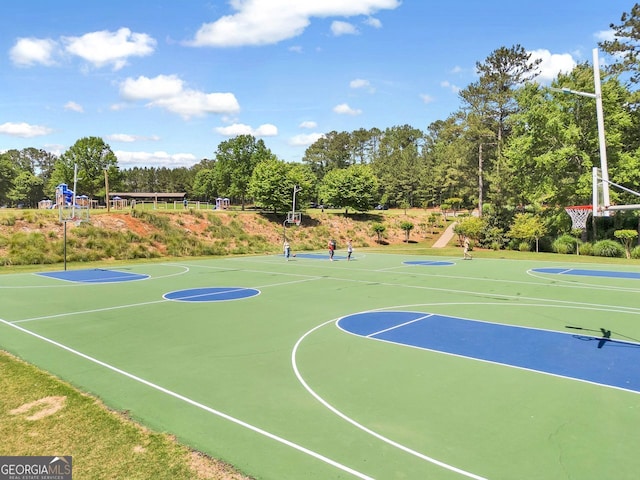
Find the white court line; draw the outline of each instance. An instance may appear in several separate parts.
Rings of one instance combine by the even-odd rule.
[[[291,357],[292,367],[296,376],[303,387],[317,400],[328,409],[339,417],[361,430],[386,443],[409,454],[433,464],[475,480],[487,480],[486,478],[464,470],[431,457],[416,451],[378,433],[359,423],[334,407],[325,400],[310,387],[304,379],[298,369],[296,355],[299,347],[303,340],[309,335],[328,324],[336,322],[336,320],[332,319],[317,326],[306,332],[303,336],[299,338],[293,348]]]
[[[526,272],[529,276],[547,281],[552,281],[556,286],[561,287],[590,288],[597,290],[602,290],[626,292],[640,292],[640,288],[626,287],[615,285],[592,284],[576,280],[579,278],[586,278],[583,276],[576,276],[570,279],[565,279],[560,277],[560,274],[553,274],[542,272],[535,272],[532,268]],[[597,279],[603,277],[594,276],[586,277],[588,278]],[[553,275],[557,275],[561,278],[553,278]]]
[[[160,300],[123,305],[113,306],[103,308],[56,314],[11,321],[4,321],[10,323],[15,324],[41,320],[51,319],[77,315],[88,314],[127,308],[131,308],[168,302],[176,302],[176,300],[171,300],[164,298]],[[245,287],[248,289],[256,289],[274,287],[314,280],[317,278],[308,278],[304,280],[299,280],[270,284],[254,287]]]
[[[69,352],[94,363],[177,399],[229,421],[299,451],[361,479],[366,480],[374,480],[372,477],[346,466],[325,456],[304,447],[246,422],[200,403],[173,391],[165,388],[83,353],[58,342],[16,325],[1,318],[0,323],[4,324]]]
[[[420,321],[430,317],[434,315],[435,314],[428,314],[410,321],[405,322],[373,333],[365,336],[368,337],[372,337],[401,327]]]
[[[497,365],[501,366],[569,380],[627,392],[640,395],[639,391],[559,374],[547,372],[486,359],[448,352],[441,350],[400,343],[392,340],[371,337],[372,340],[395,345],[402,347],[416,349],[461,358],[468,360]],[[440,303],[415,304],[378,308],[364,312],[377,312],[394,311],[400,309],[430,306],[484,305],[506,307],[531,307],[571,309],[593,311],[603,311],[609,313],[613,312],[634,315],[640,315],[640,311],[633,312],[613,310],[606,308],[596,308],[577,306],[533,304],[506,305],[502,303],[464,302],[446,302]],[[454,317],[462,320],[479,323],[484,323],[522,329],[543,331],[557,334],[575,336],[575,332],[563,332],[556,330],[521,325],[517,325],[463,317]],[[369,338],[344,329],[339,325],[339,321],[335,323],[338,329],[350,335],[360,338]],[[631,340],[624,340],[614,339],[614,341],[630,345],[640,346],[640,342]],[[598,339],[602,338],[583,334],[582,336]]]
[[[70,312],[30,318],[13,321],[0,320],[6,323],[13,324],[58,318],[70,316],[95,313],[128,308],[133,308],[141,306],[149,305],[167,302],[168,300],[163,299],[159,300],[125,305],[113,306],[102,308],[89,310]]]
[[[420,273],[413,268],[411,272],[403,271],[411,267],[407,265],[401,265],[371,270],[369,269],[354,267],[343,267],[333,264],[329,265],[324,262],[318,262],[318,265],[302,264],[294,267],[315,268],[319,268],[335,270],[356,271],[364,273],[378,272],[383,273],[392,273],[396,275],[408,276],[432,279],[442,278],[487,283],[505,283],[511,285],[515,285],[519,284],[533,286],[541,286],[553,288],[565,288],[624,291],[632,291],[636,292],[640,290],[624,287],[620,287],[582,283],[566,280],[561,280],[545,277],[538,277],[531,274],[529,270],[524,271],[529,276],[544,281],[542,282],[537,281],[509,280],[479,277],[473,277],[458,275],[450,275],[430,273]],[[243,258],[235,258],[233,259],[225,259],[225,261],[241,261],[246,263],[261,264],[273,266],[273,262]],[[244,272],[271,273],[286,275],[296,275],[291,273],[277,272],[265,270],[247,270],[243,269],[238,271]],[[321,278],[336,280],[344,280],[346,279],[326,276]],[[566,284],[559,284],[555,282],[566,282]],[[204,268],[216,268],[214,267],[209,267],[201,266]]]
[[[423,285],[414,285],[403,283],[397,283],[369,280],[348,279],[340,277],[328,276],[315,276],[277,272],[266,270],[238,270],[242,272],[247,272],[267,274],[277,274],[299,276],[312,279],[359,283],[369,284],[374,283],[379,286],[407,288],[472,296],[475,297],[485,297],[500,298],[514,300],[523,300],[539,302],[551,302],[561,304],[613,308],[627,310],[639,310],[635,307],[627,307],[618,305],[585,303],[580,301],[562,300],[514,295],[503,294],[492,292],[481,292],[473,290],[466,290],[436,287]],[[420,276],[449,278],[453,278],[479,282],[495,282],[511,284],[521,284],[554,288],[600,289],[611,290],[611,288],[603,288],[579,285],[559,285],[551,283],[530,282],[520,281],[510,281],[472,277],[462,277],[443,275],[414,274]],[[360,271],[371,274],[371,270],[358,269]],[[412,275],[409,273],[405,273],[399,272],[396,274],[405,275]],[[623,294],[628,290],[623,290],[615,289]],[[272,262],[254,262],[257,263],[266,263],[272,265]],[[233,259],[225,259],[226,262]],[[333,268],[331,265],[325,268]],[[245,258],[241,261],[247,261]],[[203,268],[209,268],[204,265]],[[348,270],[353,270],[347,267]]]
[[[47,288],[66,288],[79,287],[91,285],[111,283],[126,283],[124,282],[80,282],[57,278],[40,274],[48,272],[32,272],[34,273],[18,274],[7,274],[10,275],[39,276],[63,282],[61,284],[43,285],[28,285],[24,286],[6,285],[0,285],[0,289],[24,289]],[[149,276],[144,279],[139,279],[134,281],[143,280],[154,280],[176,276],[185,274],[189,272],[189,267],[181,265],[176,265],[184,270],[182,271],[165,275],[153,276],[149,275],[136,273],[136,275],[147,275]],[[153,264],[147,266],[153,266],[157,265],[166,266],[177,266],[170,264]],[[118,269],[114,269],[114,271],[122,271]]]

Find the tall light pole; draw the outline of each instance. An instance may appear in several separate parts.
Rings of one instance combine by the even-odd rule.
[[[596,99],[596,108],[599,148],[601,164],[601,169],[603,184],[603,201],[605,210],[603,214],[607,217],[609,212],[606,209],[610,207],[609,182],[605,135],[601,85],[599,65],[598,49],[596,48],[593,53],[594,93],[576,91],[568,88],[552,89],[558,91]],[[600,213],[593,211],[594,217]]]
[[[293,191],[293,195],[292,210],[295,215],[296,199],[296,194],[302,190],[302,188],[296,185],[294,185]]]

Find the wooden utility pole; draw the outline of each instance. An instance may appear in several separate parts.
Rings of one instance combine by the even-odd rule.
[[[108,173],[108,169],[104,168],[105,184],[105,198],[107,210],[108,214],[110,211],[110,205],[109,192]]]

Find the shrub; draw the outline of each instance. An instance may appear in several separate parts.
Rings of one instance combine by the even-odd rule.
[[[524,252],[529,252],[531,249],[530,244],[527,242],[520,242],[518,246],[519,251]]]
[[[8,216],[1,218],[0,219],[0,223],[1,225],[10,226],[14,226],[16,222],[16,217],[12,215],[8,215]]]
[[[631,258],[636,259],[640,259],[640,246],[635,246],[631,251]]]
[[[594,254],[593,251],[593,244],[591,243],[584,243],[579,246],[579,254],[581,255],[585,255],[590,256]]]
[[[568,234],[564,234],[555,240],[552,245],[552,250],[557,253],[562,254],[568,254],[575,253],[578,244],[578,240],[574,237]]]
[[[625,257],[625,252],[623,246],[619,243],[615,241],[611,240],[603,240],[596,242],[593,248],[593,253],[595,256],[610,257]]]

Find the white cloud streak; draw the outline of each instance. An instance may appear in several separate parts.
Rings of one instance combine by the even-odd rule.
[[[288,142],[290,146],[307,146],[311,145],[324,136],[324,134],[320,133],[311,133],[309,134],[302,134],[296,135],[290,138]]]
[[[219,134],[228,137],[234,137],[240,135],[252,135],[256,137],[269,137],[278,135],[278,130],[276,126],[271,124],[264,124],[254,129],[253,127],[245,124],[236,123],[225,127],[219,127],[214,130]]]
[[[420,94],[420,97],[425,104],[427,104],[431,103],[436,100],[431,95],[425,94]]]
[[[396,8],[401,4],[400,0],[330,0],[316,1],[284,0],[232,0],[230,4],[236,13],[226,15],[211,23],[203,24],[189,45],[196,46],[205,46],[226,47],[248,45],[263,45],[272,44],[301,35],[314,17],[321,18],[335,17],[370,16],[379,10]]]
[[[18,123],[8,122],[0,125],[0,134],[3,134],[16,137],[26,138],[30,138],[47,135],[53,132],[53,129],[43,126],[37,125],[33,125],[26,123]]]
[[[187,153],[182,153],[170,154],[163,151],[153,152],[131,151],[115,151],[114,153],[118,160],[119,165],[126,168],[139,167],[165,167],[169,168],[186,167],[191,167],[199,161],[193,154]]]
[[[313,121],[304,121],[300,123],[299,128],[312,129],[316,128],[317,127],[317,123]]]
[[[338,114],[341,114],[355,116],[360,115],[363,111],[359,109],[355,109],[351,107],[346,103],[345,103],[337,105],[333,109],[333,111]]]
[[[351,35],[355,35],[359,34],[358,29],[352,24],[347,22],[341,21],[333,21],[330,28],[332,33],[334,36]]]
[[[83,113],[84,111],[83,107],[77,103],[72,101],[68,101],[64,106],[64,109],[80,113]]]
[[[155,135],[151,136],[144,136],[127,134],[119,133],[111,134],[106,136],[107,140],[116,142],[129,143],[137,142],[142,141],[159,141],[161,138]]]
[[[136,79],[128,78],[120,84],[120,94],[122,98],[129,101],[148,100],[147,107],[159,107],[181,116],[186,119],[203,116],[209,113],[220,114],[237,113],[240,108],[235,96],[231,93],[207,93],[185,88],[184,82],[175,75],[159,75],[153,78],[141,76]]]

